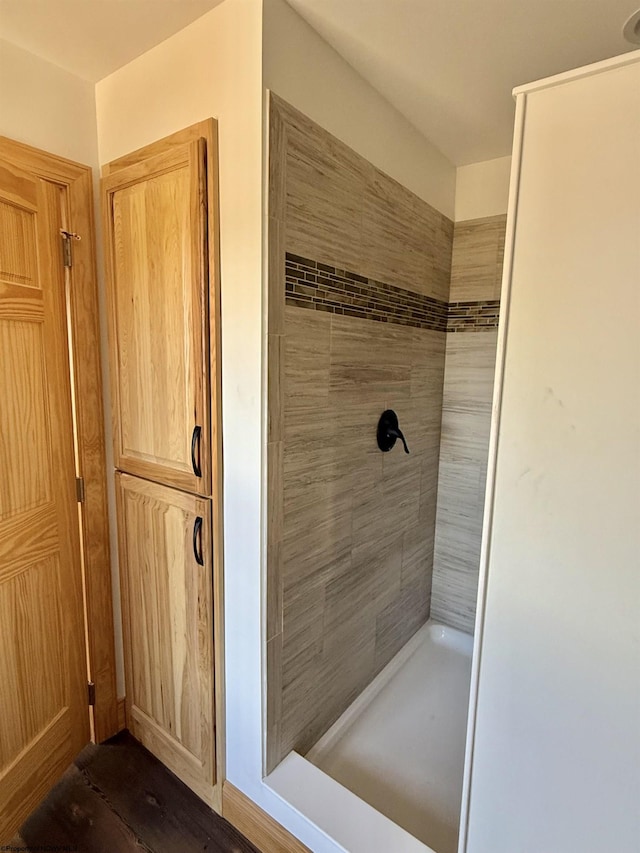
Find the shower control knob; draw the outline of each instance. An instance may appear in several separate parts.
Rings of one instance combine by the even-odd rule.
[[[377,439],[378,447],[384,452],[390,451],[394,446],[398,438],[402,441],[404,447],[405,453],[409,454],[409,450],[403,434],[399,427],[398,418],[394,410],[385,410],[382,414],[379,420],[377,430]]]

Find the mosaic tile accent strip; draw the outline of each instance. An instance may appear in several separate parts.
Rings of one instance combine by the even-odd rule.
[[[484,301],[466,301],[449,303],[448,309],[447,332],[476,332],[498,327],[500,304],[500,300],[486,300]]]
[[[447,303],[417,293],[290,253],[286,253],[286,277],[285,292],[287,304],[346,316],[445,332],[447,327]]]
[[[291,253],[286,253],[285,272],[285,288],[286,304],[309,309],[375,321],[445,332],[461,332],[480,331],[498,327],[500,300],[455,302],[451,304],[386,283]]]

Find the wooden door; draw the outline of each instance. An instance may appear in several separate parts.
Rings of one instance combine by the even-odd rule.
[[[206,801],[212,803],[215,778],[214,705],[213,696],[214,680],[212,581],[211,504],[209,500],[124,474],[117,474],[119,550],[123,595],[127,687],[126,691],[127,719],[131,732]]]
[[[0,167],[0,686],[2,699],[0,714],[0,843],[7,840],[89,739],[89,723],[78,515],[75,488],[75,471],[69,359],[60,230],[62,203],[60,187],[2,163]]]
[[[207,233],[205,142],[200,139],[135,163],[103,179],[107,264],[111,304],[110,317],[114,416],[115,465],[120,470],[200,494],[211,494],[210,460]]]

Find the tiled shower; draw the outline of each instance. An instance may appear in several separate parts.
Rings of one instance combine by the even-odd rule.
[[[429,619],[473,633],[505,223],[503,216],[455,224],[279,98],[270,96],[268,387],[267,768],[268,773],[292,750],[305,754]],[[384,409],[394,409],[411,453],[405,454],[399,444],[387,454],[376,445],[376,424]]]

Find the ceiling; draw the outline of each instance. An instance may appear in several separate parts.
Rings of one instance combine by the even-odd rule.
[[[640,6],[640,0],[286,0],[341,55],[457,166],[510,153],[513,112],[512,87],[633,49],[621,36],[624,21]],[[87,80],[96,82],[209,11],[224,0],[0,0],[0,37],[15,44]]]
[[[634,49],[622,36],[622,27],[630,15],[640,6],[640,0],[286,0],[318,33],[457,166],[510,154],[514,109],[511,91],[513,87]]]
[[[219,4],[223,0],[0,0],[0,37],[88,81],[96,82],[169,37]]]

